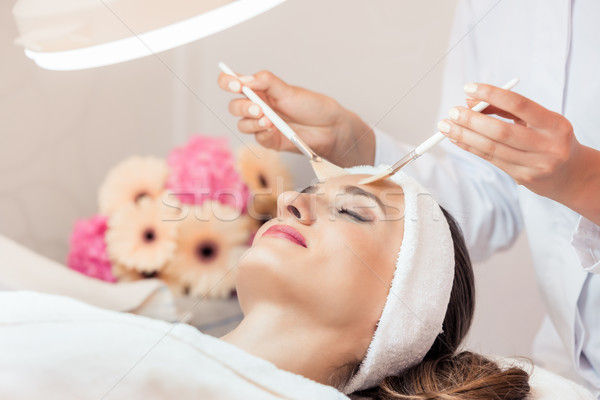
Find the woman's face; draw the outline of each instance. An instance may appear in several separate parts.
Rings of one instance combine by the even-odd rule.
[[[253,307],[272,304],[283,307],[301,321],[347,333],[368,345],[385,304],[402,241],[404,228],[404,198],[402,189],[389,180],[367,185],[357,184],[366,175],[345,175],[305,189],[301,192],[285,192],[278,197],[278,217],[264,224],[256,234],[252,247],[239,262],[237,288],[241,306],[245,313],[251,312]]]

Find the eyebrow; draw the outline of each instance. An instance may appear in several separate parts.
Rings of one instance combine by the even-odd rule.
[[[305,194],[313,194],[317,192],[320,185],[321,184],[315,184],[317,185],[312,185],[308,186],[301,191],[300,193]]]
[[[359,187],[351,185],[349,185],[344,187],[344,193],[349,194],[363,196],[375,201],[382,211],[385,209],[384,205],[380,199],[372,193],[365,190]]]
[[[348,186],[344,186],[344,194],[357,195],[361,196],[366,197],[376,202],[382,211],[385,209],[384,205],[380,199],[372,193],[365,190],[359,187],[351,185],[346,185]],[[317,192],[321,184],[312,185],[307,187],[300,192],[306,194],[313,194]]]

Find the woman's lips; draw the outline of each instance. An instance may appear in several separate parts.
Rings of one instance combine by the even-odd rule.
[[[272,236],[284,238],[289,240],[297,244],[306,248],[306,242],[304,238],[297,230],[292,227],[288,225],[275,225],[272,226],[264,232],[263,236]]]

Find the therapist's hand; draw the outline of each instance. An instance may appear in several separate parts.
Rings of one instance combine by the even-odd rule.
[[[450,110],[449,117],[438,124],[438,128],[460,147],[492,163],[513,177],[515,181],[536,193],[562,203],[597,223],[600,223],[600,204],[596,197],[600,190],[600,152],[580,144],[575,137],[571,123],[563,116],[547,109],[529,99],[514,92],[483,84],[467,84],[464,91],[472,98],[467,101],[469,108],[481,101],[485,101],[491,105],[481,114],[464,107],[455,107]],[[494,114],[514,121],[506,122],[485,114]]]
[[[335,100],[327,96],[288,84],[267,70],[254,75],[237,78],[221,73],[218,79],[219,86],[224,90],[241,94],[241,84],[245,85],[254,90],[316,153],[341,166],[345,167],[361,164],[372,164],[374,160],[375,140],[372,130],[355,114],[344,108]],[[229,111],[235,116],[240,117],[237,128],[243,133],[254,134],[257,142],[265,147],[281,151],[298,151],[294,145],[265,117],[259,107],[244,97],[232,100],[229,105]]]

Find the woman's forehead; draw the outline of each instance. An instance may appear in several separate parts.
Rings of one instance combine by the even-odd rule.
[[[370,184],[359,184],[360,181],[365,178],[371,176],[367,174],[349,174],[328,179],[328,180],[323,183],[324,187],[329,188],[342,187],[346,185],[353,185],[359,187],[364,190],[372,193],[376,195],[384,191],[402,193],[402,188],[396,183],[389,179],[380,180]]]

